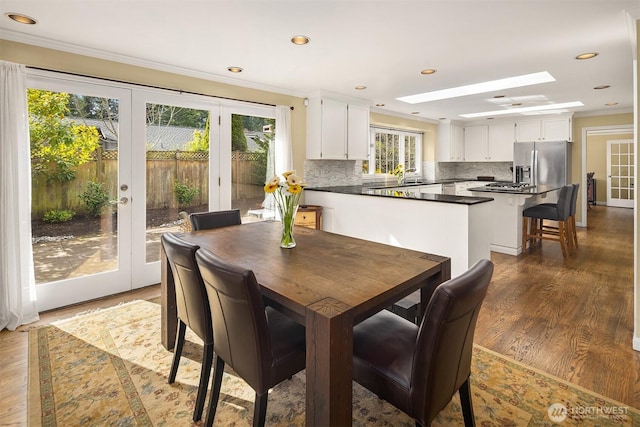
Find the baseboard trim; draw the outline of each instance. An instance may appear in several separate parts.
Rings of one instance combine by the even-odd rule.
[[[640,337],[634,337],[633,340],[633,346],[632,346],[635,351],[640,351]]]

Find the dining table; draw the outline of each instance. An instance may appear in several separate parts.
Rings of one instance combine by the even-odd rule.
[[[253,271],[259,283],[266,304],[279,310],[306,327],[306,426],[348,426],[352,424],[352,338],[354,325],[420,289],[421,307],[425,307],[432,293],[439,284],[449,279],[451,274],[450,258],[299,226],[294,227],[295,248],[280,248],[282,225],[277,221],[261,221],[208,230],[175,233],[179,238],[212,252],[225,261]],[[172,349],[175,342],[177,319],[174,278],[163,250],[161,256],[161,342],[166,349]]]

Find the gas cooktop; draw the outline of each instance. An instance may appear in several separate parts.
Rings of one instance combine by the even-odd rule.
[[[534,187],[536,186],[528,183],[523,183],[501,182],[495,182],[487,184],[485,188],[490,189],[504,190],[523,191]]]

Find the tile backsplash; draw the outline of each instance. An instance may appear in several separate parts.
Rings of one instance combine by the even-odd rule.
[[[308,187],[343,186],[361,185],[365,183],[390,180],[394,181],[393,177],[384,178],[367,176],[362,174],[362,161],[356,160],[306,160],[304,164],[304,179]],[[422,178],[429,180],[458,179],[476,180],[478,176],[494,176],[496,181],[512,181],[511,162],[422,162]]]

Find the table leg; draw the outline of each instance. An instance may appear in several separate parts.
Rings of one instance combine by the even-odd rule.
[[[328,298],[308,306],[306,313],[306,426],[350,426],[352,422],[352,388],[353,320],[347,311],[351,308],[339,301]]]
[[[162,245],[160,245],[161,249],[160,259],[161,263],[161,344],[168,350],[173,350],[175,342],[177,323],[177,310],[174,278],[166,254]]]
[[[420,313],[418,313],[419,319],[418,325],[421,322],[427,306],[431,297],[438,285],[445,282],[451,278],[451,260],[447,258],[448,259],[441,259],[441,268],[439,273],[427,279],[425,285],[420,290]]]

